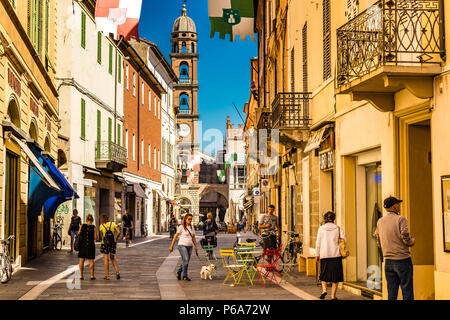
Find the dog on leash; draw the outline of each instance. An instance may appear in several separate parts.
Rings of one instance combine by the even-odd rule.
[[[215,265],[213,264],[208,264],[210,265],[204,266],[202,267],[201,272],[201,278],[206,280],[208,277],[211,281],[212,279],[212,273],[215,268]]]

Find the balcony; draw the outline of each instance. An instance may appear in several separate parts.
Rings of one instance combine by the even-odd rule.
[[[96,143],[96,167],[99,169],[104,169],[116,172],[120,171],[127,166],[127,150],[124,148],[112,142],[104,141]]]
[[[267,130],[271,129],[271,113],[269,108],[261,108],[256,110],[257,114],[257,118],[256,116],[257,122],[257,129],[267,129]]]
[[[420,0],[410,1],[388,0],[380,0],[337,30],[337,85],[336,94],[350,94],[354,101],[368,100],[382,111],[393,111],[395,106],[394,93],[406,88],[417,97],[425,99],[433,96],[433,87],[432,78],[441,72],[441,63],[445,58],[445,48],[443,44],[443,26],[440,22],[441,16],[440,0]]]
[[[180,84],[190,84],[191,82],[192,81],[188,78],[180,78],[178,82]]]
[[[310,122],[311,120],[309,116],[309,110],[311,98],[311,93],[278,93],[272,104],[272,128],[281,130],[300,129],[309,129]]]

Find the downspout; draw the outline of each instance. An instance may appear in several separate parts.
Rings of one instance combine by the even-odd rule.
[[[439,24],[440,32],[440,43],[441,41],[440,55],[443,61],[446,61],[446,42],[445,25],[445,21],[444,4],[444,0],[440,0],[440,10],[439,14],[440,20]]]
[[[140,66],[138,71],[137,88],[137,135],[138,139],[137,144],[138,142],[137,151],[137,156],[138,154],[137,161],[137,171],[141,170],[140,169],[140,160],[141,162],[140,156],[140,152],[142,144],[141,142],[140,131],[140,101],[141,97],[140,88],[140,80],[141,68]]]

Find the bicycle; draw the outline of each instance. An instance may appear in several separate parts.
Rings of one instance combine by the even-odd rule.
[[[9,281],[11,279],[13,271],[11,257],[10,259],[9,247],[10,241],[14,239],[14,235],[10,235],[6,240],[2,240],[1,239],[0,244],[2,248],[2,253],[0,253],[0,279],[1,283],[5,283]]]
[[[58,218],[58,222],[54,225],[53,229],[52,242],[52,250],[55,250],[60,251],[62,248],[62,239],[60,234],[62,231],[62,224],[60,223],[61,219]]]
[[[283,250],[280,258],[281,262],[280,267],[280,271],[288,272],[297,264],[297,260],[298,254],[301,254],[303,252],[302,243],[299,239],[299,234],[291,231],[284,231],[284,233],[288,235],[289,239],[286,245]],[[284,268],[287,267],[287,269]]]
[[[147,237],[148,235],[148,229],[146,224],[144,223],[142,223],[141,226],[141,234],[143,237]]]
[[[125,234],[124,238],[126,246],[126,248],[128,248],[130,243],[130,236],[131,228],[129,227],[124,227],[123,229],[125,230]]]

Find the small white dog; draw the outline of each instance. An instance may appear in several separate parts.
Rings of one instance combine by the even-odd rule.
[[[210,264],[207,266],[203,266],[201,270],[201,278],[206,280],[209,277],[210,280],[212,280],[212,273],[215,268],[215,266],[214,264]]]

